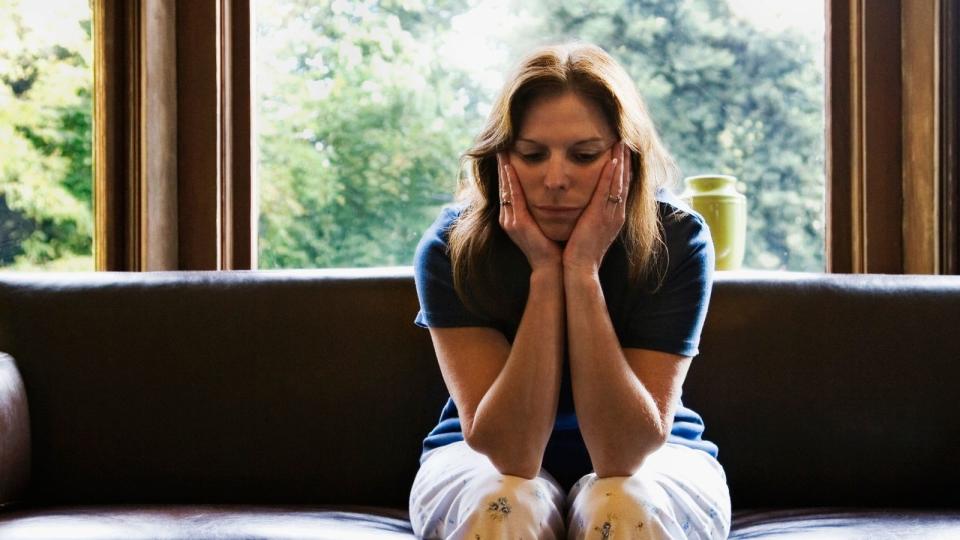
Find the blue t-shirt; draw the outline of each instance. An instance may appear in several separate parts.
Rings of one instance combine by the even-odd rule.
[[[654,292],[653,287],[631,284],[628,278],[628,265],[622,245],[617,241],[611,246],[600,268],[600,281],[611,320],[622,347],[650,349],[691,357],[698,355],[698,345],[710,297],[715,256],[709,230],[703,219],[668,190],[662,189],[656,195],[667,250],[667,270],[661,287]],[[463,208],[449,207],[443,209],[437,219],[424,235],[417,248],[414,263],[416,283],[421,308],[415,321],[418,326],[435,328],[478,326],[492,327],[500,331],[512,343],[519,321],[500,320],[475,313],[467,308],[455,292],[447,239],[450,228]],[[581,477],[593,469],[579,429],[573,403],[569,361],[565,357],[563,369],[556,422],[545,451],[543,465],[567,490]],[[680,403],[676,412],[669,441],[717,455],[717,446],[701,438],[704,428],[702,417]],[[439,422],[423,441],[423,452],[464,439],[455,403],[450,397],[443,408]],[[502,279],[529,280],[529,273],[505,272]]]

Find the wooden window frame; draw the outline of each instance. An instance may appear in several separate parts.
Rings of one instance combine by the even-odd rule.
[[[941,259],[940,271],[944,274],[960,274],[960,0],[943,0],[940,11],[941,16],[940,49],[942,53],[940,60],[940,95],[943,103],[940,109],[940,132],[942,139],[940,147],[940,182],[942,197],[940,202],[941,218]]]
[[[175,14],[171,3],[160,0],[129,2],[125,0],[93,0],[94,54],[94,103],[93,140],[95,240],[94,247],[95,267],[99,270],[168,270],[177,268],[176,141],[177,135],[173,28]]]
[[[177,141],[181,159],[178,165],[180,267],[184,269],[234,270],[256,268],[257,243],[255,190],[252,183],[253,134],[251,130],[251,10],[249,0],[178,0],[177,37],[178,61],[178,123],[181,135]]]
[[[148,270],[217,270],[256,268],[256,191],[252,186],[252,155],[250,61],[250,5],[248,0],[93,0],[95,93],[94,106],[95,257],[97,270],[141,271]]]
[[[95,0],[95,194],[97,268],[102,270],[247,269],[257,268],[257,211],[253,148],[251,62],[254,36],[250,0]],[[827,272],[914,273],[958,273],[960,219],[957,162],[957,25],[960,0],[825,0],[827,11],[827,149],[827,249]]]
[[[935,0],[916,2],[905,0],[828,0],[827,113],[827,271],[843,273],[957,273],[956,86],[956,15],[958,0]]]

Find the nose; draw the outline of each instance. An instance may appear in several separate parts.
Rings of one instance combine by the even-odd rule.
[[[569,187],[570,181],[566,169],[564,161],[561,157],[551,157],[548,162],[544,180],[544,186],[549,190],[564,190]]]

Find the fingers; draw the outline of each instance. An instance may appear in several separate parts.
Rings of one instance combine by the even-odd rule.
[[[525,223],[528,217],[528,211],[523,190],[517,179],[516,172],[503,153],[497,153],[500,184],[500,221],[505,230],[510,230],[519,227],[521,223]]]
[[[511,179],[509,173],[509,162],[498,154],[498,158],[500,182],[500,201],[502,205],[508,207],[508,208],[513,206],[513,199],[511,191],[512,187]]]
[[[527,211],[525,196],[521,186],[517,180],[516,172],[508,161],[504,166],[505,173],[508,180],[508,191],[509,197],[512,202],[513,211],[520,215],[525,215]]]
[[[621,187],[621,196],[624,200],[624,205],[628,195],[631,181],[633,177],[632,174],[632,151],[624,143],[624,164],[625,170]]]
[[[497,153],[498,187],[498,201],[500,205],[499,220],[501,227],[505,230],[509,223],[513,220],[512,209],[512,205],[508,189],[508,179],[505,172],[505,160],[501,153]]]
[[[626,144],[621,141],[618,145],[615,158],[616,164],[608,191],[606,207],[610,216],[625,216],[626,196],[631,174],[630,151]]]
[[[627,158],[627,151],[625,143],[621,142],[619,145],[619,154],[620,154],[615,181],[611,187],[610,198],[614,204],[622,204],[622,199],[623,188],[626,171],[629,165]]]
[[[614,189],[622,160],[618,147],[614,150],[612,159],[605,164],[602,170],[590,204],[593,207],[604,216],[610,216],[612,207],[611,202],[611,194]]]
[[[616,155],[605,164],[601,171],[599,180],[592,197],[591,201],[591,205],[602,209],[606,204],[608,196],[610,193],[611,187],[619,159]]]
[[[518,179],[516,172],[512,165],[508,161],[504,165],[504,175],[507,181],[507,195],[511,203],[509,207],[514,225],[519,228],[526,227],[533,223],[533,219],[529,212],[522,186]]]

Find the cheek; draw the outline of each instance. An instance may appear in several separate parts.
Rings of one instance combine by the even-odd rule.
[[[529,193],[535,190],[537,184],[538,172],[536,167],[532,167],[522,163],[513,162],[513,167],[516,172],[516,177],[525,193]]]
[[[592,192],[598,183],[601,174],[607,161],[605,160],[599,160],[599,161],[586,168],[585,169],[582,176],[583,185],[588,188]]]

